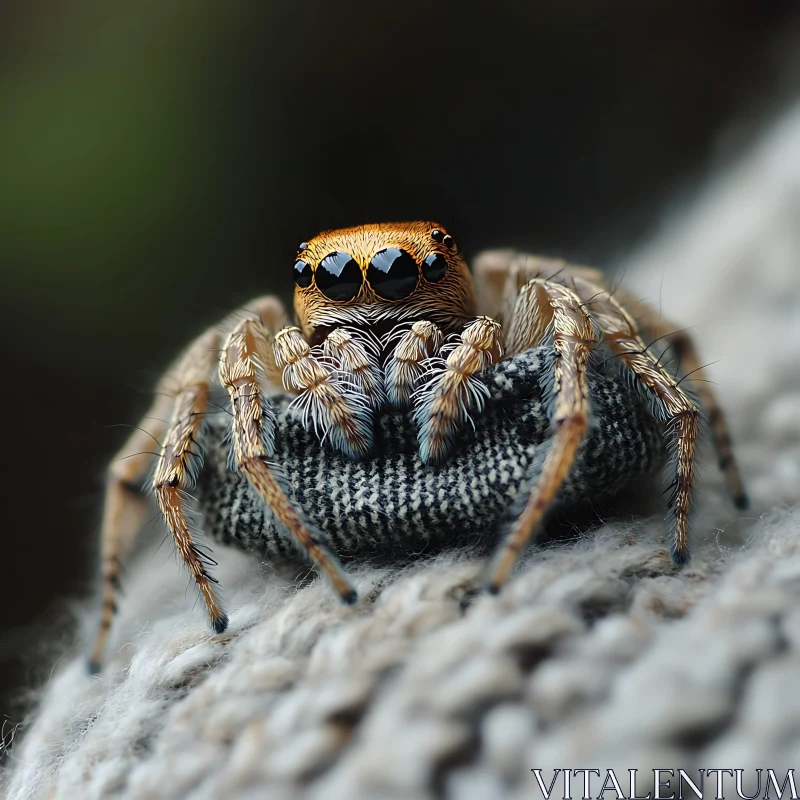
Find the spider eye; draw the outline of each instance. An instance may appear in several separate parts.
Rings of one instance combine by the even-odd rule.
[[[416,288],[419,280],[419,272],[417,264],[413,257],[406,251],[394,247],[381,250],[376,253],[370,262],[367,273],[368,282],[378,296],[386,300],[398,300],[410,296]]]
[[[332,300],[339,301],[348,301],[354,299],[359,293],[363,280],[361,269],[351,255],[344,252],[334,251],[323,258],[316,270],[316,283],[323,295]]]
[[[443,236],[443,241],[444,245],[450,249],[455,249],[455,241],[452,236],[448,235]]]
[[[435,229],[431,231],[431,236],[437,243],[441,243],[443,240],[445,235],[444,232],[439,229]]]
[[[294,265],[294,280],[296,285],[301,288],[306,288],[311,285],[313,278],[313,273],[311,267],[306,261],[298,260]]]
[[[425,279],[430,282],[437,282],[443,279],[446,273],[447,266],[447,262],[444,256],[439,253],[432,253],[424,261],[422,267],[422,273]]]

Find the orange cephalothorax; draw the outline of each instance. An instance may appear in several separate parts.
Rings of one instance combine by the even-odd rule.
[[[317,339],[315,331],[342,325],[370,326],[382,322],[429,320],[436,323],[446,332],[460,330],[475,314],[475,302],[472,278],[452,236],[435,222],[371,224],[325,232],[300,245],[294,268],[295,292],[294,304],[301,329],[307,337]]]

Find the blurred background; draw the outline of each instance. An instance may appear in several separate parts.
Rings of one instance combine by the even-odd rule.
[[[448,226],[468,255],[488,246],[516,246],[613,268],[700,179],[751,142],[761,124],[799,93],[800,15],[796,0],[738,1],[547,0],[466,5],[462,2],[206,2],[2,0],[0,15],[0,319],[4,343],[3,602],[0,606],[0,721],[18,722],[28,688],[46,679],[52,663],[38,654],[73,637],[69,607],[95,588],[96,544],[105,462],[121,443],[146,408],[156,376],[190,339],[237,304],[269,291],[290,299],[292,263],[297,243],[328,227],[380,220],[433,218]]]

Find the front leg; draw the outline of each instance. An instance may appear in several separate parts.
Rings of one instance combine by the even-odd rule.
[[[571,469],[579,446],[588,428],[589,402],[586,367],[589,353],[596,343],[597,333],[592,319],[576,294],[563,286],[540,279],[528,281],[519,293],[509,327],[509,348],[519,352],[538,345],[551,334],[555,353],[553,434],[551,444],[543,463],[536,485],[532,487],[527,503],[499,548],[489,579],[489,590],[496,593],[506,580],[524,547],[539,524]]]
[[[477,375],[484,369],[501,358],[503,353],[502,331],[499,323],[487,317],[479,317],[465,327],[445,361],[430,369],[430,376],[415,393],[415,405],[414,418],[419,428],[419,454],[423,463],[440,463],[451,451],[458,433],[467,421],[472,421],[472,414],[482,410],[489,391]]]
[[[309,522],[298,505],[290,496],[284,471],[275,462],[275,435],[277,424],[272,403],[266,392],[268,376],[274,363],[273,338],[258,318],[243,320],[230,334],[221,353],[219,364],[220,381],[229,393],[232,412],[231,435],[233,461],[259,496],[269,507],[291,538],[318,566],[344,601],[350,603],[356,601],[356,592],[340,568],[335,557],[324,544],[324,534]]]

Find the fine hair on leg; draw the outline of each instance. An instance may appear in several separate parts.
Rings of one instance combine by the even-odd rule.
[[[266,373],[265,363],[275,359],[274,338],[265,328],[259,319],[245,319],[234,328],[223,347],[219,362],[219,377],[230,397],[232,413],[231,431],[232,461],[271,510],[296,545],[314,561],[343,600],[349,603],[355,602],[358,596],[332,553],[324,544],[325,535],[307,520],[301,509],[292,499],[282,470],[274,463],[276,419],[272,405],[265,391]]]
[[[542,521],[543,517],[573,465],[578,448],[588,428],[589,402],[586,368],[589,354],[596,342],[597,335],[594,323],[574,292],[561,285],[534,278],[524,285],[517,296],[507,337],[509,352],[516,353],[538,345],[546,336],[552,336],[555,354],[553,390],[554,394],[553,430],[550,447],[545,458],[536,484],[532,489],[525,506],[500,545],[489,574],[488,589],[496,593],[506,581],[522,550]]]

